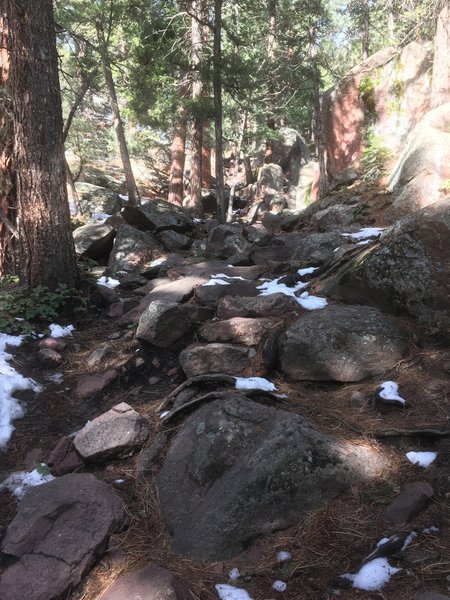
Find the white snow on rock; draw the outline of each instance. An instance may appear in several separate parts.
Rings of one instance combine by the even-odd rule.
[[[408,535],[405,539],[405,540],[401,549],[401,551],[403,551],[416,539],[417,535],[418,534],[414,531],[413,531],[408,534]]]
[[[413,464],[417,465],[424,468],[429,467],[433,463],[437,456],[437,453],[433,452],[417,452],[411,451],[406,454],[407,459]]]
[[[434,526],[429,526],[431,527],[425,528],[422,531],[422,533],[427,534],[436,534],[440,532],[440,530],[439,528]]]
[[[406,402],[398,393],[398,384],[393,381],[386,381],[381,384],[381,391],[379,392],[379,396],[384,399],[398,401],[404,405]]]
[[[159,258],[152,261],[149,266],[151,267],[155,267],[160,266],[167,262],[167,259],[165,258]]]
[[[233,568],[229,573],[229,578],[232,580],[236,580],[240,577],[240,573],[238,569],[237,568]]]
[[[344,237],[348,237],[359,240],[363,240],[368,238],[379,237],[384,229],[385,228],[370,227],[366,228],[362,228],[359,232],[353,233],[346,233],[340,234]]]
[[[201,285],[204,286],[225,285],[230,285],[230,282],[226,281],[222,279],[216,278],[218,279],[211,279],[207,282]]]
[[[279,551],[277,555],[277,559],[279,562],[283,562],[291,560],[292,556],[290,552],[286,551]]]
[[[220,600],[252,600],[247,591],[242,589],[236,588],[232,586],[225,584],[217,584],[215,587],[218,593]]]
[[[4,448],[9,440],[14,429],[12,422],[15,419],[23,417],[24,411],[18,400],[12,395],[17,391],[30,389],[37,393],[41,391],[41,387],[32,379],[26,378],[16,371],[8,362],[14,357],[5,350],[7,345],[17,347],[23,342],[23,336],[11,336],[0,332],[0,449]]]
[[[124,201],[128,202],[129,201],[129,197],[128,194],[118,194],[120,198]]]
[[[341,577],[352,581],[354,589],[355,588],[368,591],[380,591],[390,580],[391,576],[402,570],[391,566],[386,558],[377,558],[362,566],[360,570],[355,574],[346,574]]]
[[[285,284],[279,282],[281,278],[277,278],[277,279],[265,281],[261,285],[257,286],[257,289],[261,290],[260,295],[262,296],[266,296],[277,293],[282,293],[288,296],[291,296],[298,300],[294,293],[298,291],[307,287],[308,283],[298,282],[294,287],[289,287]]]
[[[297,271],[298,275],[302,276],[313,273],[315,271],[319,268],[317,267],[305,267],[307,268],[300,269]]]
[[[239,377],[235,377],[236,381],[235,388],[238,389],[258,389],[271,392],[276,391],[276,386],[271,382],[264,378],[258,377],[251,377],[247,378]]]
[[[51,382],[52,383],[59,384],[63,383],[63,375],[64,374],[57,372],[46,376],[46,380]]]
[[[280,592],[284,592],[287,588],[287,584],[284,582],[280,580],[276,580],[272,585],[272,588],[277,591]]]
[[[221,273],[218,274],[215,274],[211,275],[211,278],[216,279],[233,279],[245,281],[249,281],[247,280],[241,276],[232,276]]]
[[[162,412],[159,417],[161,419],[162,419],[167,415],[168,415],[170,411],[165,410],[167,411]]]
[[[111,277],[105,276],[100,276],[102,277],[98,278],[97,283],[99,285],[105,286],[109,288],[113,289],[119,285],[120,285],[120,281]]]
[[[65,327],[55,324],[50,324],[49,327],[51,337],[56,338],[71,336],[73,331],[76,329],[73,325],[69,325]]]
[[[49,482],[56,478],[50,474],[44,475],[35,469],[29,473],[25,471],[13,473],[0,484],[0,490],[7,489],[14,496],[20,500],[28,488],[41,485]]]
[[[316,310],[324,308],[328,303],[326,299],[321,297],[310,295],[306,292],[303,292],[297,300],[300,305],[307,310]]]

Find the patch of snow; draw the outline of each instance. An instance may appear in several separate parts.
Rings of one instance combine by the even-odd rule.
[[[257,289],[261,290],[260,295],[265,296],[271,295],[277,293],[282,293],[295,299],[298,300],[294,293],[302,289],[303,289],[309,285],[308,283],[298,282],[294,287],[289,287],[285,284],[279,282],[281,278],[278,278],[273,280],[267,280],[257,287]]]
[[[197,223],[201,223],[204,221],[201,219],[197,218],[193,218],[193,222],[199,224]]]
[[[300,269],[297,271],[298,275],[302,276],[313,273],[315,271],[319,268],[317,267],[305,267],[307,268]]]
[[[423,528],[422,533],[426,534],[430,534],[439,533],[440,531],[439,527],[431,526],[427,528]]]
[[[56,478],[50,474],[43,475],[35,469],[29,473],[25,471],[13,473],[5,480],[4,480],[0,486],[0,490],[7,489],[14,496],[19,499],[21,499],[28,488],[45,484]]]
[[[288,395],[286,394],[275,394],[275,398],[276,397],[280,399],[284,399],[288,398]]]
[[[344,237],[348,237],[359,240],[367,239],[368,238],[379,237],[385,228],[369,227],[367,228],[362,228],[359,232],[353,233],[346,233],[340,234]]]
[[[401,551],[404,551],[414,540],[417,536],[417,532],[413,531],[408,534],[408,535],[405,539],[405,540],[401,549]]]
[[[224,285],[230,285],[230,282],[217,278],[219,279],[211,279],[207,282],[201,285],[207,287],[205,286]]]
[[[93,212],[91,217],[94,221],[99,222],[101,223],[105,221],[112,216],[106,213],[97,212]]]
[[[398,394],[398,384],[393,381],[386,381],[381,384],[381,391],[379,392],[379,396],[384,399],[397,401],[405,405],[406,401]]]
[[[369,239],[366,240],[358,241],[356,245],[360,246],[362,245],[366,245],[370,243],[372,241]]]
[[[257,377],[250,377],[246,378],[240,377],[235,377],[236,381],[235,388],[238,389],[258,389],[271,392],[277,390],[276,386],[265,378]]]
[[[167,415],[168,415],[170,411],[165,411],[161,413],[159,418],[162,419]]]
[[[230,579],[232,580],[236,580],[240,577],[240,573],[238,569],[237,568],[233,568],[228,574]]]
[[[290,552],[286,551],[279,551],[277,555],[277,559],[279,562],[283,562],[291,560],[292,556]]]
[[[246,279],[241,276],[231,276],[221,273],[217,274],[215,274],[211,275],[211,278],[216,279],[214,278],[224,279],[222,278],[231,279],[235,279],[244,281],[248,281]]]
[[[215,587],[218,593],[220,600],[252,600],[247,591],[242,589],[236,588],[232,586],[225,584],[217,584]]]
[[[276,580],[272,585],[272,588],[277,591],[280,592],[284,592],[287,588],[287,584],[284,582],[280,580]]]
[[[407,459],[413,464],[426,468],[430,466],[434,461],[437,457],[437,453],[433,452],[413,452],[413,451],[406,454]]]
[[[303,292],[297,300],[302,307],[307,310],[314,310],[323,309],[328,303],[326,299],[321,297],[310,295],[306,292]]]
[[[155,267],[160,266],[167,262],[167,259],[165,258],[159,258],[152,261],[149,266],[151,267]]]
[[[99,285],[105,286],[109,288],[113,289],[119,285],[120,285],[120,281],[111,277],[105,276],[100,276],[102,277],[98,278],[97,283]]]
[[[46,380],[56,384],[61,384],[63,381],[63,374],[61,373],[53,373],[55,374],[48,375],[46,378]]]
[[[16,347],[20,346],[23,340],[23,336],[11,336],[0,332],[0,449],[4,448],[9,440],[14,429],[12,422],[15,419],[23,417],[24,411],[18,400],[12,395],[17,391],[30,389],[37,393],[42,389],[33,379],[26,378],[15,370],[8,362],[14,357],[6,351],[6,346],[11,346]]]
[[[120,198],[124,201],[128,202],[129,201],[129,197],[128,194],[118,194]]]
[[[336,247],[333,251],[335,253],[340,250],[340,247]]]
[[[113,481],[115,482],[114,483],[119,485],[124,483],[125,480],[123,479],[117,479]]]
[[[343,577],[353,582],[353,587],[359,589],[369,591],[380,591],[390,580],[391,576],[402,570],[391,566],[386,558],[377,558],[362,566],[360,570],[355,574],[345,574]]]
[[[55,324],[50,324],[49,327],[50,333],[52,338],[58,338],[67,336],[71,336],[73,331],[76,329],[73,325],[69,325],[65,327]]]

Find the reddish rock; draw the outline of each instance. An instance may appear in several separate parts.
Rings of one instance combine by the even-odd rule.
[[[229,319],[235,317],[249,317],[253,318],[264,317],[282,317],[287,314],[291,314],[300,310],[299,304],[293,298],[281,293],[278,293],[267,296],[245,297],[226,296],[220,299],[217,310],[217,316],[221,319]]]
[[[61,364],[63,360],[62,356],[58,352],[54,350],[48,349],[40,349],[37,354],[37,359],[41,367],[48,368],[55,367]]]
[[[43,450],[39,448],[34,448],[26,453],[23,463],[24,468],[28,471],[31,471],[35,469],[37,464],[38,463],[42,462],[43,456]]]
[[[393,524],[403,525],[409,522],[427,503],[434,494],[433,489],[429,483],[425,482],[416,482],[406,485],[404,490],[398,495],[384,511],[384,517]]]
[[[47,337],[40,341],[38,345],[40,349],[50,349],[59,352],[63,352],[66,347],[66,343],[60,338]]]
[[[224,342],[241,343],[248,346],[254,346],[259,344],[263,335],[269,332],[273,325],[273,321],[269,319],[256,319],[236,317],[229,320],[211,322],[201,327],[199,333],[207,342]]]
[[[72,473],[83,466],[84,462],[77,452],[74,450],[70,450],[68,454],[52,467],[51,472],[55,477],[59,477],[69,473]]]
[[[155,565],[150,565],[146,567],[119,577],[107,590],[100,598],[100,600],[144,600],[194,600],[192,595],[184,581],[167,570]]]
[[[256,288],[255,284],[249,281],[226,279],[224,280],[231,282],[227,285],[222,285],[218,284],[214,285],[202,285],[195,289],[195,297],[198,302],[206,306],[213,306],[221,298],[228,295],[233,296],[256,296],[260,293]]]
[[[118,376],[117,370],[112,369],[103,373],[99,373],[82,377],[78,382],[75,393],[80,398],[86,398],[94,395],[102,391],[112,383]]]
[[[179,358],[181,366],[187,377],[191,377],[211,373],[223,373],[231,375],[241,375],[251,364],[251,360],[256,354],[254,349],[235,345],[227,344],[214,343],[212,344],[196,344],[189,346],[181,353]]]

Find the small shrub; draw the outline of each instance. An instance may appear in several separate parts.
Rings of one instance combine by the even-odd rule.
[[[387,161],[392,157],[392,153],[383,143],[382,138],[371,133],[367,137],[366,144],[362,156],[361,161],[362,179],[366,181],[372,181],[377,180],[385,174]]]
[[[446,179],[441,182],[439,190],[443,193],[445,194],[449,194],[450,192],[450,179]]]

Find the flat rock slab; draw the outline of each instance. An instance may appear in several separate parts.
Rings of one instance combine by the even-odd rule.
[[[256,319],[236,317],[228,320],[211,322],[204,325],[200,328],[199,333],[202,338],[209,342],[228,342],[242,344],[249,346],[254,346],[258,345],[264,335],[269,333],[275,322],[269,319]]]
[[[82,377],[78,382],[75,392],[76,396],[80,398],[86,398],[94,395],[102,391],[110,385],[118,376],[117,370],[111,369],[103,373],[99,373]]]
[[[359,381],[365,378],[383,373],[391,368],[407,354],[408,346],[406,334],[395,321],[373,308],[362,306],[329,306],[324,309],[306,314],[293,323],[278,339],[278,356],[282,371],[294,380],[326,381],[331,380],[344,382]]]
[[[7,530],[2,545],[2,552],[16,559],[6,568],[0,579],[0,599],[5,600],[51,600],[58,597],[71,587],[77,585],[87,570],[103,551],[111,534],[120,530],[126,520],[125,511],[121,500],[110,487],[90,474],[69,474],[37,487],[30,487],[19,504],[16,515]]]
[[[264,267],[260,266],[230,266],[227,262],[218,260],[213,260],[209,261],[205,261],[191,265],[186,265],[172,268],[168,272],[169,278],[176,278],[184,276],[197,276],[209,278],[213,275],[223,273],[228,276],[237,276],[247,280],[253,281],[259,278],[264,273]]]
[[[77,433],[74,439],[74,445],[79,454],[86,460],[97,461],[112,457],[116,458],[126,456],[142,446],[148,437],[149,431],[143,418],[127,403],[123,402],[91,421]]]
[[[257,352],[254,349],[236,345],[217,343],[210,344],[195,344],[187,347],[180,355],[179,360],[182,368],[187,377],[193,377],[197,375],[216,373],[222,373],[232,375],[239,375],[251,366],[251,362]]]
[[[255,247],[250,253],[250,258],[254,264],[260,265],[261,264],[266,264],[270,262],[290,262],[293,257],[293,248],[285,245],[271,245],[273,246]]]
[[[192,230],[193,226],[193,222],[188,213],[181,208],[172,203],[159,199],[155,199],[144,203],[139,207],[128,205],[121,211],[121,215],[127,223],[143,231],[156,231],[171,230],[183,233]]]
[[[119,577],[107,590],[100,598],[100,600],[193,600],[193,597],[184,581],[167,570],[155,565],[151,565]]]
[[[229,319],[235,317],[253,318],[266,317],[283,317],[294,312],[300,313],[300,307],[296,300],[281,293],[276,293],[267,296],[245,297],[228,295],[220,299],[217,308],[217,316],[221,319]]]
[[[405,486],[404,490],[398,495],[384,511],[384,516],[389,522],[400,525],[408,523],[416,514],[422,510],[434,494],[433,489],[429,483],[425,482],[415,482]]]
[[[230,392],[229,396],[202,406],[184,424],[173,440],[158,479],[159,496],[166,524],[172,536],[173,550],[177,553],[211,561],[227,559],[242,552],[248,544],[261,535],[268,534],[293,524],[301,515],[318,508],[356,482],[379,474],[388,465],[385,457],[362,445],[344,443],[323,434],[298,415],[249,401],[237,392]]]
[[[230,283],[226,285],[217,284],[213,285],[203,285],[196,288],[195,295],[197,302],[206,306],[210,306],[215,305],[220,298],[228,295],[233,296],[257,296],[259,293],[254,283],[249,281],[227,279]]]

